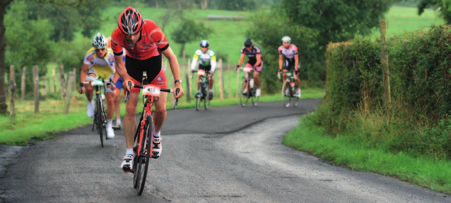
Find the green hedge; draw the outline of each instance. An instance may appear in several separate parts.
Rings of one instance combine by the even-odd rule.
[[[451,87],[450,83],[451,67],[449,63],[451,56],[451,38],[449,26],[433,27],[430,31],[409,33],[389,39],[387,43],[388,56],[389,60],[391,95],[392,102],[385,106],[384,101],[383,76],[381,62],[381,42],[360,38],[344,43],[330,43],[327,52],[327,64],[326,97],[321,106],[315,113],[307,118],[315,125],[325,127],[329,134],[337,136],[348,136],[352,139],[370,148],[380,148],[392,152],[405,152],[415,155],[427,155],[442,158],[451,158]]]

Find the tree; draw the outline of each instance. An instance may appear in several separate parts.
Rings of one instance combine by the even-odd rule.
[[[205,24],[201,22],[197,22],[194,20],[186,18],[182,18],[179,20],[181,20],[178,26],[177,27],[171,34],[173,38],[176,43],[181,44],[181,48],[179,54],[179,56],[183,56],[183,53],[185,48],[185,44],[193,41],[207,38],[209,34],[213,33],[212,29],[205,26]]]
[[[6,99],[5,78],[5,72],[6,68],[5,59],[6,46],[5,39],[5,33],[6,29],[4,21],[7,8],[13,0],[0,0],[0,114],[5,114],[7,111]],[[35,2],[45,4],[56,6],[61,6],[69,8],[73,11],[77,11],[79,15],[72,16],[70,15],[58,16],[64,14],[60,13],[55,15],[51,14],[56,18],[60,17],[71,18],[75,18],[79,17],[83,19],[80,13],[85,14],[90,12],[90,10],[82,10],[85,8],[92,8],[92,6],[96,6],[100,3],[98,0],[94,3],[89,0],[76,0],[78,1],[70,0],[35,0],[31,1],[27,1],[27,3]],[[101,2],[108,2],[110,0],[101,0]],[[68,26],[67,24],[63,24],[63,26]],[[21,21],[16,23],[22,23]]]
[[[445,20],[447,24],[450,24],[451,22],[451,0],[421,0],[421,1],[418,6],[418,14],[421,15],[427,7],[433,6],[437,8],[439,8],[440,16]]]
[[[330,42],[335,42],[346,41],[353,38],[356,33],[359,33],[365,35],[370,33],[372,28],[378,25],[379,20],[383,17],[384,13],[388,11],[394,0],[367,0],[363,1],[359,0],[305,0],[301,1],[297,0],[281,0],[281,6],[292,23],[298,25],[302,25],[319,31],[318,40],[319,44],[324,48]]]
[[[5,34],[7,39],[6,42],[7,46],[6,55],[6,66],[15,65],[16,71],[20,73],[22,72],[22,67],[26,65],[30,71],[33,65],[38,65],[41,75],[46,73],[46,65],[47,63],[53,55],[53,50],[55,43],[50,39],[51,31],[54,29],[51,23],[47,19],[31,20],[27,20],[28,16],[27,5],[22,1],[18,1],[12,3],[8,12],[5,17],[5,26],[8,27]],[[27,89],[31,90],[30,86],[32,85],[32,75],[27,73]],[[19,81],[20,74],[16,74],[16,81]]]

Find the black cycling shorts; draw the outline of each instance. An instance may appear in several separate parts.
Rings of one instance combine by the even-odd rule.
[[[291,59],[285,59],[283,64],[283,68],[284,70],[291,71],[293,69],[294,69],[295,64],[295,60],[293,59],[289,60]]]
[[[142,81],[143,70],[147,72],[148,83],[149,83],[155,79],[162,69],[162,55],[157,55],[159,56],[155,56],[148,59],[142,60],[135,59],[128,56],[126,56],[126,62],[125,60],[127,73],[134,79],[139,82],[143,82]]]
[[[211,70],[211,65],[207,66],[202,66],[204,65],[199,64],[199,70],[203,70],[207,72],[210,72]]]

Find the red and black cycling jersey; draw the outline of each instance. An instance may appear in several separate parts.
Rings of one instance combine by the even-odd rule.
[[[261,51],[260,50],[257,46],[253,45],[252,49],[249,52],[244,45],[242,49],[241,50],[241,54],[245,54],[248,58],[248,62],[247,63],[251,64],[253,67],[256,64],[257,60],[256,56],[259,54],[261,55]],[[263,61],[263,59],[261,56],[261,61]]]
[[[125,48],[127,51],[126,55],[134,59],[143,60],[148,59],[152,57],[160,55],[160,52],[166,50],[169,46],[167,39],[164,34],[158,26],[151,20],[145,19],[142,27],[141,34],[140,38],[136,44],[130,42],[125,39],[126,35],[117,28],[113,31],[111,44],[115,55],[122,55],[122,48]]]

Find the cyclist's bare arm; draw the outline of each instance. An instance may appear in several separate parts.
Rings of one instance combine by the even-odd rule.
[[[283,62],[283,55],[279,55],[279,70],[281,71],[282,70]]]
[[[298,54],[296,54],[295,56],[294,54],[295,62],[295,70],[298,71],[299,71],[298,68],[299,68],[298,64],[299,66],[299,61]]]
[[[171,47],[168,47],[166,50],[162,51],[163,55],[169,60],[169,62],[171,69],[173,75],[174,81],[170,81],[168,82],[173,82],[177,80],[181,81],[180,80],[180,72],[179,65],[177,59],[177,58],[173,52]],[[174,95],[176,96],[174,97],[179,98],[184,94],[182,86],[180,82],[177,82],[175,85],[174,92],[178,87],[180,90],[179,94]]]
[[[241,66],[244,60],[244,58],[245,54],[241,54],[238,64],[240,66]]]
[[[83,82],[86,80],[87,70],[88,72],[89,65],[85,64],[83,64],[80,74],[80,81]]]
[[[255,64],[254,67],[258,67],[256,66],[261,65],[261,54],[257,54],[256,56],[256,60],[257,59]]]
[[[128,84],[129,81],[132,82],[132,86],[131,84],[132,88],[134,85],[133,81],[131,81],[131,77],[128,74],[125,67],[125,63],[122,59],[123,56],[121,55],[115,55],[114,57],[117,65],[116,66],[116,74],[117,74],[122,77],[125,83],[125,84]],[[125,85],[124,89],[125,88],[128,91],[130,91],[128,85]]]

